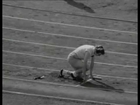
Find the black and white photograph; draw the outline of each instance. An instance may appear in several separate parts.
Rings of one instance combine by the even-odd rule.
[[[138,105],[138,0],[2,0],[2,105]]]

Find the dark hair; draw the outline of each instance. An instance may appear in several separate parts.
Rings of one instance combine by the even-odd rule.
[[[99,55],[99,53],[103,55],[105,54],[105,50],[104,50],[103,46],[99,45],[101,46],[97,46],[96,49],[96,53],[98,53]]]

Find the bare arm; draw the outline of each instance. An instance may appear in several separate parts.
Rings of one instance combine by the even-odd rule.
[[[94,65],[94,56],[91,57],[91,58],[90,71],[90,76],[93,80],[94,78],[92,74]]]
[[[87,65],[88,59],[90,55],[87,51],[85,54],[84,60],[84,64],[83,75],[84,80],[86,80],[86,70],[88,69]]]

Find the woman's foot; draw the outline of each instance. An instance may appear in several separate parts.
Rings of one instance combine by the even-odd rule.
[[[61,70],[60,71],[59,78],[63,78],[64,77],[63,73],[63,69]]]
[[[75,77],[72,72],[71,74],[71,78],[72,76],[73,80],[81,82],[83,81],[83,78],[79,76]]]

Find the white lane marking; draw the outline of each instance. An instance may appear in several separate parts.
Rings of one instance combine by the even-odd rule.
[[[3,79],[10,79],[15,80],[28,82],[39,83],[45,84],[58,85],[67,87],[71,87],[82,88],[89,89],[93,89],[93,88],[81,86],[79,85],[75,85],[63,84],[51,82],[43,81],[37,81],[24,79],[14,78],[16,77],[11,77],[3,76]],[[129,91],[124,91],[124,93],[133,94],[137,94],[137,92]],[[95,88],[94,89],[95,91]]]
[[[131,20],[124,20],[113,18],[103,17],[95,16],[91,16],[79,14],[67,13],[68,12],[57,11],[45,10],[34,8],[27,7],[23,6],[19,6],[7,4],[3,3],[4,6],[7,6],[17,8],[25,9],[30,10],[34,10],[45,11],[51,13],[55,13],[68,15],[69,17],[69,15],[81,17],[94,18],[108,20],[109,20],[113,21],[111,20],[116,21],[128,22],[129,24],[129,22],[132,23],[139,23],[137,21]]]
[[[16,42],[23,43],[32,44],[41,45],[54,47],[63,48],[70,49],[74,50],[76,48],[72,47],[63,46],[53,45],[41,43],[31,42],[29,42],[18,40],[9,39],[5,38],[2,38],[3,40],[8,41]]]
[[[75,27],[85,28],[97,30],[110,31],[121,33],[128,33],[133,34],[137,34],[137,32],[125,31],[117,30],[102,28],[95,27],[85,26],[80,25],[68,24],[55,22],[45,21],[32,19],[26,18],[17,17],[5,15],[3,15],[3,17],[10,18],[23,20],[27,21],[31,21],[44,23],[49,24],[62,25],[66,26]]]
[[[46,58],[57,59],[62,60],[66,60],[66,58],[60,58],[56,57],[48,56],[39,55],[26,53],[16,52],[11,51],[1,50],[4,52],[16,54],[26,55],[29,56],[33,56]],[[137,68],[137,66],[126,65],[114,64],[107,63],[99,62],[94,62],[97,64],[102,64],[106,65],[117,66],[126,67]]]
[[[18,40],[9,39],[5,38],[1,38],[6,41],[10,41],[22,43],[31,44],[41,45],[46,46],[56,47],[61,48],[70,49],[74,50],[76,48],[74,47],[63,46],[53,45],[41,43],[31,42],[29,42]],[[108,53],[119,54],[124,55],[137,56],[136,54],[122,53],[118,52],[106,51]]]
[[[41,97],[46,98],[57,99],[64,100],[77,101],[81,102],[94,103],[102,104],[113,105],[122,105],[124,104],[120,104],[112,103],[102,102],[90,100],[81,99],[69,98],[56,96],[44,95],[38,94],[28,93],[15,91],[3,90],[2,91],[3,93],[7,93],[21,95],[29,96],[36,97]]]
[[[112,40],[106,40],[102,39],[90,38],[82,37],[69,35],[59,34],[51,33],[45,32],[35,31],[29,30],[21,29],[10,27],[3,27],[1,28],[5,29],[9,30],[7,29],[12,30],[21,31],[25,32],[36,33],[43,34],[56,36],[60,36],[64,37],[73,38],[82,39],[91,40],[96,41],[94,40],[98,41],[102,41],[106,42],[117,43],[128,44],[132,44],[137,45],[137,43],[129,42],[116,41]]]
[[[50,71],[48,72],[55,71],[60,71],[57,69],[52,69],[42,68],[29,66],[17,65],[13,64],[3,63],[3,65],[12,66],[23,68],[30,68],[31,69],[36,68],[43,71]],[[98,76],[97,75],[104,78],[110,78],[121,79],[132,80],[137,81],[137,79],[135,78],[131,78],[121,77],[113,76],[105,75],[95,74],[94,72],[94,75]]]

